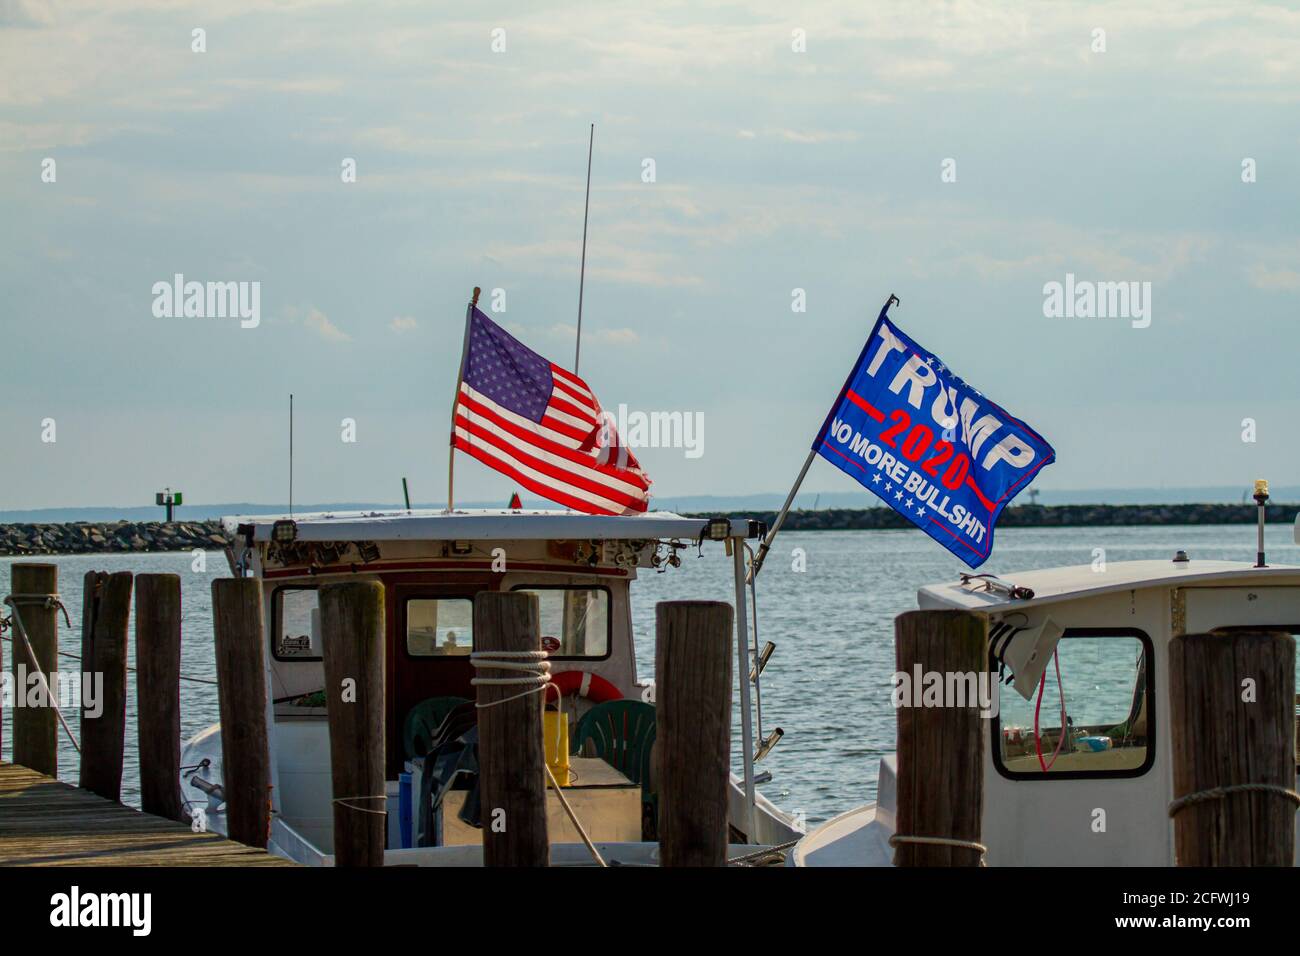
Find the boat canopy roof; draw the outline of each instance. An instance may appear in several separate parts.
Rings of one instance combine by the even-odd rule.
[[[449,513],[440,510],[339,512],[327,512],[291,515],[223,516],[221,525],[228,536],[239,536],[241,526],[252,528],[254,542],[270,542],[275,522],[292,520],[296,526],[296,541],[327,541],[564,540],[585,539],[602,540],[699,539],[710,519],[685,517],[669,512],[651,512],[639,515],[607,516],[550,510],[458,510]],[[763,533],[761,524],[750,519],[720,519],[729,523],[729,538],[757,538]]]
[[[1282,565],[1259,568],[1245,562],[1194,560],[1144,560],[1106,563],[1104,572],[1089,564],[996,575],[998,583],[1032,590],[1034,596],[1029,599],[1014,598],[998,590],[985,590],[983,580],[973,577],[966,583],[959,582],[928,585],[918,590],[918,605],[922,608],[944,607],[983,612],[999,613],[1117,591],[1155,587],[1176,587],[1207,582],[1248,584],[1252,581],[1269,578],[1300,577],[1300,567]]]

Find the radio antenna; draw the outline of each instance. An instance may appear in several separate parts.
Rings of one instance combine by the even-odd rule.
[[[586,186],[586,197],[584,205],[584,220],[580,272],[580,283],[575,350],[574,374],[578,374],[580,356],[582,315],[585,274],[585,256],[587,241],[591,174],[592,150],[594,143],[594,122],[590,126],[589,143],[589,149]]]
[[[291,392],[289,398],[289,476],[288,507],[290,518],[293,514],[293,450],[294,398]]]

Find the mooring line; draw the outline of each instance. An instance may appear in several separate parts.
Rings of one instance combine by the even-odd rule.
[[[21,638],[31,663],[39,677],[48,700],[76,752],[81,754],[81,748],[60,708],[47,678],[36,656],[27,634],[19,609],[20,605],[39,605],[49,609],[61,610],[70,629],[71,625],[67,610],[58,594],[37,595],[25,594],[11,594],[4,599],[4,603],[11,608],[11,622]]]

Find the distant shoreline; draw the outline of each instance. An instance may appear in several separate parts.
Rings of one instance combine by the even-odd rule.
[[[137,553],[223,550],[229,543],[218,521],[121,522],[73,522],[30,524],[0,524],[0,555],[22,556],[99,553]]]
[[[231,543],[222,530],[219,520],[162,522],[81,522],[0,524],[0,556],[29,556],[96,553],[136,553],[221,550]],[[1162,525],[1248,525],[1257,522],[1256,507],[1233,504],[1137,505],[1025,505],[1008,506],[999,520],[998,527],[1088,527]],[[791,510],[783,528],[797,531],[902,529],[912,527],[911,522],[884,506],[864,509]],[[1268,524],[1294,524],[1300,505],[1278,504],[1267,507]],[[777,514],[773,510],[723,512],[727,517],[757,519],[771,526]],[[690,515],[705,518],[719,514],[715,512]]]
[[[998,520],[998,527],[1084,527],[1164,525],[1249,525],[1257,522],[1257,507],[1253,505],[1225,504],[1139,505],[1036,505],[1026,504],[1007,507]],[[791,510],[783,525],[784,530],[863,530],[912,528],[912,523],[888,507],[881,506],[864,509]],[[1272,504],[1267,506],[1266,520],[1268,524],[1294,523],[1300,505]],[[778,513],[774,511],[724,512],[729,518],[751,518],[764,521],[771,527]],[[709,517],[706,513],[692,516]]]

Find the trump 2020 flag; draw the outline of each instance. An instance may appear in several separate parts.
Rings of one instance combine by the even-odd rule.
[[[883,310],[811,449],[860,483],[975,569],[992,553],[994,526],[1004,507],[1026,486],[1040,469],[1055,460],[1055,450],[1035,431],[957,377],[937,357],[914,342],[887,318],[888,304]]]
[[[453,416],[452,446],[517,481],[521,486],[573,510],[595,514],[629,514],[647,511],[650,481],[631,452],[621,442],[616,429],[585,381],[529,349],[471,304],[459,389]]]

